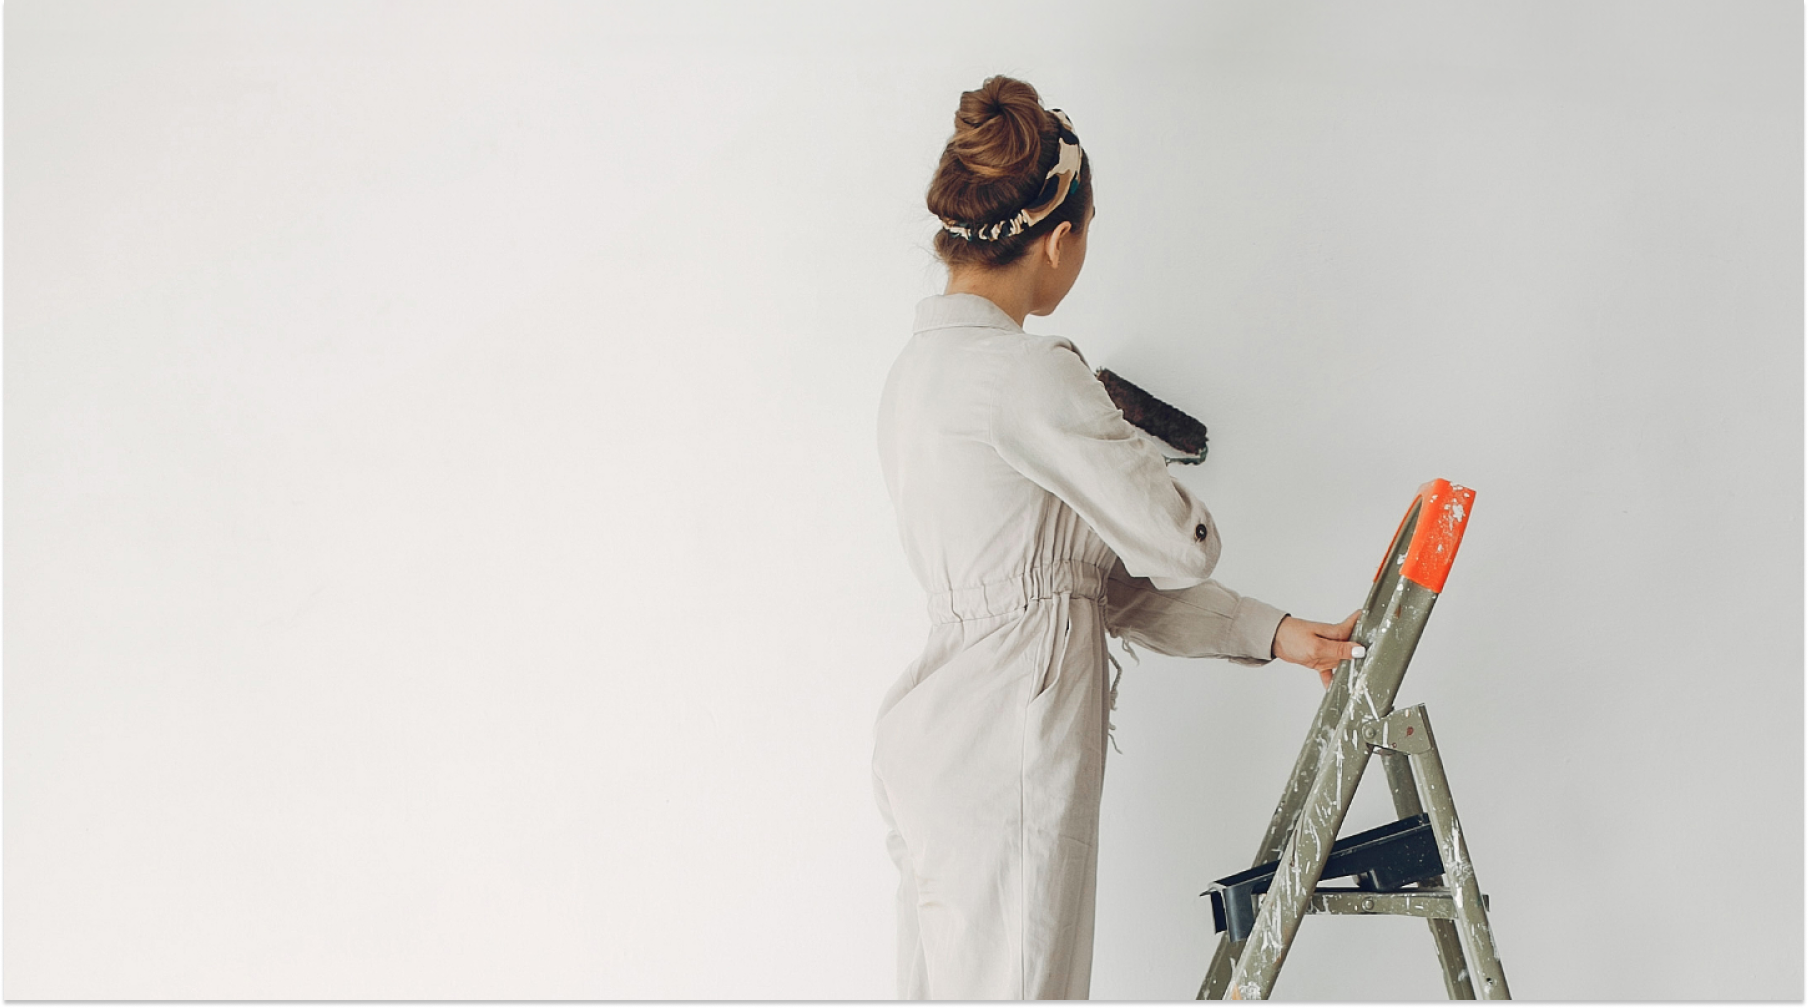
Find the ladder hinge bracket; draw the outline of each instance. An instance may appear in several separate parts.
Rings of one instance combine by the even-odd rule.
[[[1423,704],[1398,710],[1385,717],[1364,723],[1360,730],[1362,742],[1372,746],[1408,755],[1419,755],[1429,752],[1432,748],[1425,721]]]

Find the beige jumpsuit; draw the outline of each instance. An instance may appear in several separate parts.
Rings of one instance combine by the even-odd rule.
[[[1098,825],[1107,736],[1107,632],[1167,654],[1264,664],[1283,612],[1209,581],[1221,547],[1209,512],[1169,475],[1159,450],[1127,424],[1071,341],[1026,333],[994,303],[973,294],[928,297],[918,306],[915,333],[887,376],[878,420],[881,461],[910,566],[927,593],[931,627],[925,649],[881,702],[873,766],[876,795],[898,870],[898,988],[902,999],[1086,999],[1090,981]]]

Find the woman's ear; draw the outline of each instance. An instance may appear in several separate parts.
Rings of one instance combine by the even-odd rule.
[[[1051,268],[1059,268],[1062,254],[1066,251],[1064,247],[1064,240],[1072,231],[1072,226],[1070,222],[1062,221],[1056,227],[1044,240],[1044,257]]]

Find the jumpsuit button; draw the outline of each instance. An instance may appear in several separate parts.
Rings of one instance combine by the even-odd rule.
[[[1208,530],[1206,524],[1197,524],[1195,531],[1196,540],[1203,541],[1207,538]]]

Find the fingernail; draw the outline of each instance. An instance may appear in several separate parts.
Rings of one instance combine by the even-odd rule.
[[[1353,658],[1362,658],[1366,656],[1366,649],[1363,645],[1358,645],[1353,648],[1352,655]]]

